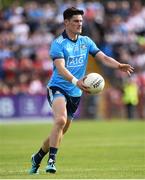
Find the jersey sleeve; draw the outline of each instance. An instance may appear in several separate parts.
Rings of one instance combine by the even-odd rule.
[[[63,47],[61,44],[56,41],[55,41],[51,44],[50,51],[50,56],[52,59],[53,60],[61,58],[64,58]]]
[[[89,47],[89,54],[90,54],[94,57],[100,50],[92,40],[88,37],[87,38],[87,39]]]

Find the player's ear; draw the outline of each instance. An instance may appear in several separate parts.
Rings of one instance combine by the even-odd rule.
[[[68,19],[65,19],[64,22],[65,25],[68,25],[69,21]]]

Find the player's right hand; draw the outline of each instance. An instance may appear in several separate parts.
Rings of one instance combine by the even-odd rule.
[[[78,79],[77,85],[81,90],[87,93],[89,93],[88,89],[89,87],[84,84],[84,81],[86,77],[83,78],[79,80]]]

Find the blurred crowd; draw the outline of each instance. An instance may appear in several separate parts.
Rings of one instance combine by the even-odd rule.
[[[19,1],[15,1],[10,7],[0,10],[0,95],[21,94],[27,93],[34,94],[46,94],[46,85],[48,80],[51,75],[53,69],[52,62],[49,56],[49,47],[54,38],[60,34],[63,30],[63,21],[62,12],[68,7],[74,6],[84,10],[85,13],[84,20],[83,34],[91,37],[102,51],[118,60],[118,61],[131,64],[135,69],[135,71],[131,77],[131,81],[137,85],[138,89],[138,102],[140,115],[140,118],[145,117],[144,109],[145,103],[145,7],[140,0],[136,1],[136,0],[129,1],[125,0],[119,1],[111,0],[107,1],[91,0],[63,0],[59,1],[46,1],[46,3],[39,3],[39,1],[32,1],[26,2],[22,5],[19,4]],[[112,106],[108,105],[108,108],[113,106],[116,102],[120,105],[123,89],[128,81],[130,81],[126,74],[122,73],[119,71],[110,69],[102,65],[100,65],[104,75],[108,80],[112,86],[106,90],[105,96],[112,104]]]

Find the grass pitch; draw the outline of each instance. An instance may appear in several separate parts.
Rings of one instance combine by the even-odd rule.
[[[65,136],[60,147],[57,158],[57,174],[46,174],[45,169],[47,158],[47,156],[43,161],[40,168],[40,175],[28,175],[28,170],[31,165],[30,160],[31,154],[37,151],[41,145],[42,142],[48,134],[52,125],[48,123],[36,124],[0,124],[0,178],[5,179],[109,179],[113,178],[118,179],[141,179],[145,178],[145,123],[138,121],[110,121],[112,122],[98,121],[100,122],[89,120],[91,121],[85,121],[73,122],[71,128]]]

